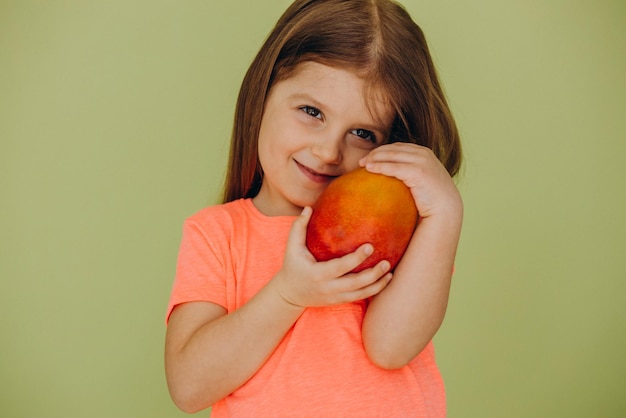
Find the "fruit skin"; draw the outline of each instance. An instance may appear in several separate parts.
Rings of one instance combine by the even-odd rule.
[[[307,228],[306,245],[317,261],[326,261],[353,252],[362,244],[371,243],[375,252],[351,272],[357,272],[372,267],[382,260],[389,260],[392,271],[404,253],[417,224],[418,212],[409,188],[401,181],[392,177],[368,172],[365,168],[360,168],[337,178],[323,192],[313,206],[313,212]]]

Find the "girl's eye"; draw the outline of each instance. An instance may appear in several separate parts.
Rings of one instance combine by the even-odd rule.
[[[303,111],[308,115],[312,117],[319,118],[321,118],[321,111],[318,109],[314,107],[310,106],[304,106],[300,108]]]
[[[356,129],[352,131],[352,133],[360,138],[367,140],[373,143],[376,143],[376,137],[373,132],[363,129]]]

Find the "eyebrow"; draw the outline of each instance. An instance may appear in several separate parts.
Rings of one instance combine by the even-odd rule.
[[[305,93],[295,93],[289,96],[286,98],[290,101],[302,101],[307,102],[314,106],[322,108],[326,108],[327,106],[317,100],[310,95]]]

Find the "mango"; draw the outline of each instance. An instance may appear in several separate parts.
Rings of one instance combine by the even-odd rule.
[[[364,168],[360,168],[339,177],[329,184],[312,207],[313,211],[307,228],[306,245],[317,261],[326,261],[353,252],[362,244],[369,243],[373,245],[375,252],[351,272],[358,272],[371,267],[383,260],[389,261],[393,271],[406,249],[418,222],[418,212],[409,188],[400,180],[380,174],[370,173]]]

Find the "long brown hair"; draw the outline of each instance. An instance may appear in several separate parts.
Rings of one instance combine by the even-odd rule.
[[[391,0],[296,0],[283,14],[271,32],[250,66],[243,80],[236,107],[227,174],[223,194],[223,202],[256,196],[264,176],[258,160],[258,138],[266,97],[273,84],[287,77],[299,63],[310,60],[337,67],[354,69],[372,87],[377,86],[384,91],[396,114],[387,142],[410,142],[430,147],[452,176],[457,175],[461,162],[461,147],[457,129],[436,73],[423,32],[401,5]]]

